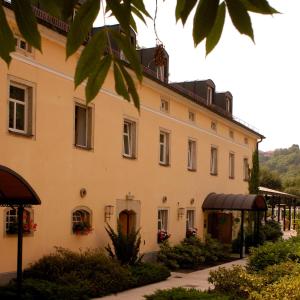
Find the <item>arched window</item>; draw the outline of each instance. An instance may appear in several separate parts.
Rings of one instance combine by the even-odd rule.
[[[5,219],[5,230],[6,234],[17,234],[18,232],[18,220],[17,209],[7,209],[5,213],[6,218]],[[34,223],[33,216],[33,210],[29,208],[25,208],[27,209],[24,209],[23,218],[23,234],[31,234],[36,230],[37,224]]]
[[[90,210],[86,208],[77,208],[79,209],[75,209],[72,214],[72,230],[74,234],[79,235],[84,235],[88,234],[92,232],[91,214]]]

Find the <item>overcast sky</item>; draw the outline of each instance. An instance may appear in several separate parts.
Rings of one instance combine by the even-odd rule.
[[[192,19],[190,18],[184,28],[179,22],[176,26],[174,13],[176,0],[158,0],[157,30],[160,38],[170,56],[170,81],[176,81],[213,79],[217,91],[230,91],[233,96],[233,114],[238,117],[256,127],[266,138],[260,145],[260,150],[269,150],[288,147],[294,144],[300,144],[300,110],[299,97],[297,92],[300,79],[300,0],[269,0],[270,3],[283,14],[270,16],[251,15],[255,38],[255,45],[248,37],[240,35],[234,28],[228,15],[226,17],[226,22],[221,40],[217,47],[209,56],[205,58],[204,44],[199,45],[197,49],[194,48],[192,37]],[[156,40],[152,23],[147,26],[140,25],[138,35],[138,44],[143,47],[155,46]],[[146,0],[147,7],[151,15],[154,15],[155,1],[151,0]]]

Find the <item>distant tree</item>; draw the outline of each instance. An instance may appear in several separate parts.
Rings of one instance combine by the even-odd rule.
[[[259,161],[258,150],[256,150],[253,152],[252,159],[252,167],[250,170],[249,187],[248,185],[249,193],[252,194],[257,194],[259,190],[258,191],[259,183]]]
[[[11,54],[15,49],[15,43],[14,34],[7,20],[2,4],[10,5],[14,12],[18,28],[25,40],[33,47],[42,51],[41,36],[37,25],[37,21],[32,9],[32,5],[37,5],[51,15],[70,23],[70,28],[66,42],[66,59],[75,53],[85,41],[86,45],[78,61],[74,78],[75,88],[86,80],[86,99],[87,103],[94,99],[102,86],[110,68],[113,67],[115,83],[115,89],[118,94],[128,101],[133,101],[135,106],[139,109],[140,101],[132,73],[127,71],[127,65],[112,51],[111,44],[113,40],[123,52],[139,82],[142,82],[142,70],[135,47],[130,42],[130,28],[138,31],[136,20],[137,18],[146,23],[146,17],[151,18],[144,5],[145,0],[22,0],[0,1],[0,57],[9,65],[11,58]],[[254,42],[254,35],[249,12],[271,15],[278,12],[265,0],[176,0],[175,19],[184,25],[189,17],[193,16],[193,25],[192,34],[195,46],[205,40],[206,44],[206,54],[210,53],[219,42],[225,22],[225,17],[228,13],[234,26],[240,33],[249,36]],[[114,16],[122,27],[122,33],[112,30],[108,27],[104,26],[103,30],[96,33],[91,39],[87,41],[88,35],[99,12],[106,18]],[[73,16],[74,8],[78,8],[74,19]],[[78,3],[83,5],[77,7]]]
[[[262,167],[259,171],[259,176],[260,186],[266,187],[272,189],[281,191],[282,189],[282,182],[280,177],[278,173],[273,171],[271,171],[267,168],[266,167]]]

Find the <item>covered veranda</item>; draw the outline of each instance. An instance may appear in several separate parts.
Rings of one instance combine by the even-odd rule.
[[[296,227],[297,211],[300,206],[300,197],[298,196],[279,191],[271,189],[264,187],[259,187],[259,194],[264,196],[266,200],[268,208],[268,211],[265,212],[265,221],[268,217],[268,212],[269,212],[270,217],[272,220],[276,220],[282,224],[283,231],[294,229],[295,231]]]
[[[23,237],[23,215],[25,207],[30,207],[33,205],[40,205],[41,201],[36,193],[30,185],[24,178],[14,171],[4,166],[0,165],[0,206],[5,207],[10,207],[17,210],[18,221],[18,230],[17,253],[17,284],[19,293],[21,292],[22,278],[22,259]]]
[[[245,215],[245,211],[250,211],[257,212],[256,216],[259,218],[259,212],[263,212],[267,210],[267,205],[265,199],[263,195],[248,194],[222,194],[210,193],[206,198],[203,203],[202,207],[203,211],[240,211],[241,218],[240,227],[240,239],[241,237],[240,257],[243,258],[244,254],[244,231]],[[256,229],[258,235],[259,229],[259,225]],[[259,224],[259,222],[256,223]]]

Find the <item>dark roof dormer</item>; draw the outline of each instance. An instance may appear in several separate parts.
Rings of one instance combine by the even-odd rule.
[[[226,112],[226,114],[232,115],[233,107],[233,98],[232,94],[228,91],[227,92],[217,93],[215,95],[215,105],[220,108]]]
[[[174,85],[178,85],[192,93],[197,96],[199,96],[202,98],[202,102],[206,104],[207,105],[213,105],[215,100],[215,85],[213,81],[209,79],[207,80],[203,80],[201,81],[197,80],[193,81],[189,81],[174,83]]]
[[[140,61],[143,66],[145,71],[154,77],[163,82],[168,83],[169,67],[169,56],[167,52],[163,46],[161,45],[156,46],[158,47],[140,49],[138,52],[140,57]]]
[[[114,52],[118,54],[120,58],[121,59],[126,60],[124,55],[122,51],[119,48],[116,42],[111,37],[111,46]],[[133,47],[136,48],[136,34],[132,28],[130,28],[130,42]],[[120,25],[121,24],[116,24],[114,25],[107,25],[106,27],[110,29],[110,30],[114,30],[124,34],[125,37],[125,34]],[[93,28],[92,33],[92,35],[101,30],[103,30],[104,27],[102,25],[101,27],[97,27]]]

